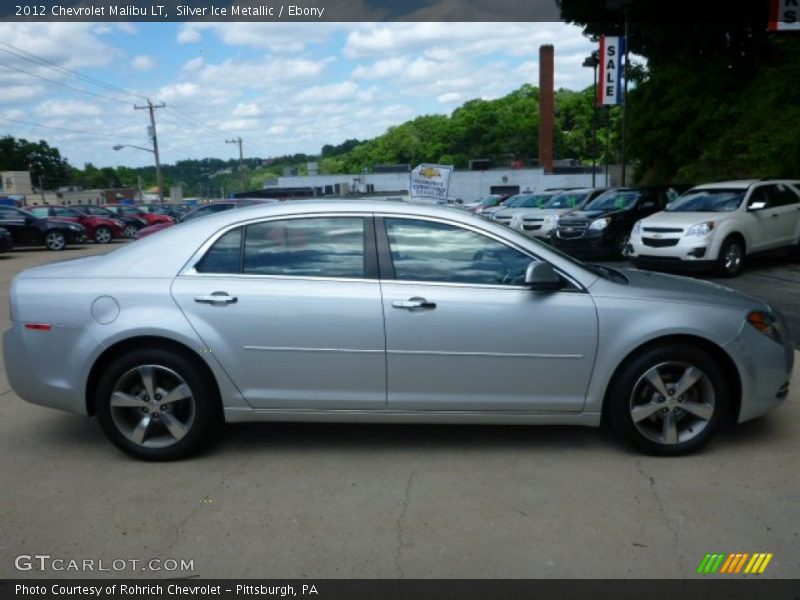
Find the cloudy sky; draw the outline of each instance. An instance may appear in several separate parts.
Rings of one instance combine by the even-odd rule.
[[[149,98],[167,105],[156,113],[163,163],[189,158],[238,156],[238,148],[224,139],[242,136],[246,156],[266,157],[298,152],[318,153],[323,144],[377,136],[391,126],[422,114],[448,114],[467,99],[500,97],[527,82],[538,83],[538,46],[546,42],[556,45],[556,86],[579,90],[591,84],[592,72],[580,65],[595,46],[577,27],[559,23],[430,23],[0,23],[0,133],[36,140],[42,139],[59,148],[72,164],[119,165],[138,166],[152,164],[152,154],[129,148],[114,153],[113,144],[149,145],[147,112],[132,109]]]

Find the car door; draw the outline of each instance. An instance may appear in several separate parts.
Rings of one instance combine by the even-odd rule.
[[[772,209],[775,216],[770,218],[776,221],[775,228],[775,238],[774,243],[776,247],[781,247],[794,244],[797,239],[798,226],[800,222],[800,195],[787,184],[777,183],[771,187],[770,194]]]
[[[220,235],[192,267],[178,276],[172,286],[172,295],[211,353],[232,378],[248,402],[257,409],[384,409],[386,404],[385,347],[382,307],[374,248],[374,230],[371,216],[346,216],[314,216],[265,220],[236,227]]]
[[[768,250],[780,246],[781,230],[779,219],[779,212],[774,203],[773,193],[774,185],[770,184],[756,186],[747,201],[747,206],[750,235],[748,253]]]
[[[581,412],[595,357],[598,331],[596,310],[591,297],[576,285],[568,285],[563,291],[544,293],[532,291],[524,286],[524,274],[533,257],[486,232],[441,220],[387,216],[377,221],[387,352],[388,409],[418,411],[504,411]]]
[[[26,244],[38,241],[34,232],[33,220],[24,212],[12,207],[4,207],[0,206],[0,227],[7,229],[12,236],[15,244]]]

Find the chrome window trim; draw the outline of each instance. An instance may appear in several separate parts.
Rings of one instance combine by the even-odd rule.
[[[361,212],[320,212],[250,218],[227,225],[208,238],[197,250],[178,273],[178,277],[186,276],[202,278],[247,279],[272,279],[298,281],[353,282],[378,284],[383,281],[403,285],[428,285],[438,287],[447,287],[529,291],[529,287],[522,285],[510,285],[421,281],[389,279],[350,278],[320,276],[251,274],[237,273],[199,273],[195,268],[197,264],[216,241],[233,229],[264,222],[293,219],[346,217],[366,219],[379,217],[429,221],[466,229],[489,238],[499,243],[509,246],[536,261],[544,261],[541,257],[513,241],[505,239],[494,233],[469,224],[440,217],[432,217],[428,215],[409,215],[401,213]],[[560,290],[553,293],[589,293],[576,279],[554,266],[555,270],[576,289]]]
[[[307,213],[288,215],[280,215],[252,218],[230,224],[219,230],[206,240],[191,257],[178,274],[178,276],[197,276],[204,277],[213,276],[231,278],[231,277],[250,278],[254,277],[261,278],[280,278],[322,280],[329,281],[333,280],[356,281],[378,281],[374,279],[362,278],[345,278],[304,276],[282,275],[262,275],[238,273],[201,273],[196,270],[196,266],[211,247],[223,236],[230,231],[237,228],[272,221],[308,218],[333,218],[337,217],[366,219],[373,218],[372,213],[354,212],[337,212],[329,213]],[[367,250],[365,246],[364,251],[365,257]]]
[[[440,217],[433,217],[426,215],[413,216],[404,214],[374,213],[375,217],[404,219],[409,220],[419,220],[436,222],[466,229],[514,249],[525,255],[532,260],[547,262],[528,249],[510,240],[504,238],[494,233],[469,224]],[[439,282],[390,279],[386,282],[405,284],[462,287],[470,287],[500,289],[517,289],[530,290],[529,286],[521,285],[484,284],[470,283]],[[575,290],[560,290],[555,293],[588,293],[580,283],[557,267],[553,266],[556,271],[576,288]]]

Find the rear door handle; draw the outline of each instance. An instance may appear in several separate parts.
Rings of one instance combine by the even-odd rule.
[[[423,298],[414,297],[406,301],[393,301],[391,305],[395,308],[411,310],[418,309],[423,309],[430,310],[436,308],[436,303],[430,302]]]
[[[201,303],[225,305],[235,303],[238,301],[237,297],[231,296],[226,292],[217,291],[209,295],[201,295],[194,298],[195,302]]]

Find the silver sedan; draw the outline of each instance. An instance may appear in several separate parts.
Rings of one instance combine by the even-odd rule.
[[[643,451],[663,455],[679,455],[701,448],[727,421],[745,421],[764,414],[787,398],[793,355],[783,318],[763,302],[710,283],[634,270],[617,270],[583,264],[505,227],[459,211],[407,204],[333,200],[285,203],[231,211],[168,229],[107,254],[27,269],[14,279],[11,289],[12,328],[4,333],[4,354],[11,385],[21,399],[83,415],[95,415],[111,442],[129,454],[146,459],[180,458],[205,447],[228,421],[322,421],[598,425],[605,420],[620,436]]]

